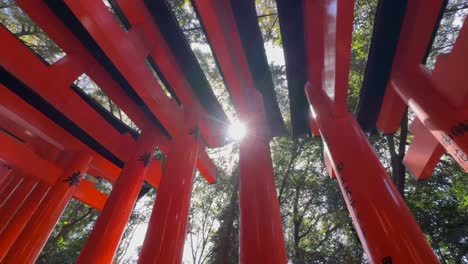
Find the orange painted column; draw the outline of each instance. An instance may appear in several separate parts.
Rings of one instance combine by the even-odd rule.
[[[26,177],[19,185],[15,190],[10,196],[9,198],[0,204],[0,234],[6,226],[16,213],[21,205],[25,202],[29,195],[36,185],[37,181],[33,179]]]
[[[172,145],[167,157],[160,186],[152,213],[147,232],[141,253],[139,263],[146,264],[155,263],[178,264],[182,262],[183,249],[187,227],[191,193],[192,191],[195,168],[198,152],[198,145],[196,139],[188,133],[182,133],[173,139]]]
[[[94,263],[101,264],[112,263],[115,254],[129,218],[131,214],[144,180],[147,171],[153,159],[157,143],[160,139],[155,131],[145,130],[141,134],[137,144],[136,151],[133,156],[125,165],[119,177],[116,182],[110,195],[78,260],[77,263],[88,264]]]
[[[316,114],[315,119],[320,129],[325,149],[330,155],[330,160],[356,231],[360,239],[363,248],[372,263],[405,263],[426,264],[439,263],[432,249],[429,245],[424,235],[386,171],[361,128],[351,113],[337,117],[329,110],[324,91],[317,86],[307,85],[306,92],[309,102]]]
[[[240,143],[239,158],[239,171],[240,175],[239,182],[240,216],[240,263],[287,263],[287,259],[284,240],[280,211],[277,195],[269,143],[269,138],[259,130],[255,130],[254,124],[249,124],[249,135]]]
[[[407,69],[403,69],[392,77],[391,81],[395,91],[413,111],[418,118],[422,121],[429,131],[441,144],[453,158],[464,170],[468,172],[468,133],[464,132],[468,130],[468,107],[465,109],[458,109],[454,107],[445,100],[442,100],[432,79],[429,71],[422,64],[418,67],[414,69],[408,67]]]
[[[65,169],[63,174],[56,183],[49,191],[27,225],[21,233],[5,258],[3,263],[34,263],[42,250],[61,215],[70,201],[75,190],[81,178],[87,170],[92,158],[88,153],[81,152],[73,155],[73,159],[67,164],[69,164]]]
[[[8,252],[11,247],[14,243],[42,201],[47,193],[50,187],[42,183],[38,183],[32,192],[18,210],[18,211],[14,216],[14,221],[10,221],[0,234],[0,263]]]
[[[14,171],[13,171],[4,182],[4,183],[0,188],[0,204],[1,204],[9,198],[9,197],[21,183],[23,180],[23,176]]]
[[[240,147],[239,160],[240,182],[239,181],[240,217],[240,263],[287,263],[281,218],[273,172],[272,162],[270,154],[269,141],[261,138],[250,137],[241,143]]]
[[[5,163],[0,161],[0,188],[3,185],[4,181],[8,179],[8,177],[12,169],[9,165]]]

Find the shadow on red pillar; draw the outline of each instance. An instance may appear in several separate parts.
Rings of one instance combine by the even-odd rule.
[[[149,130],[143,131],[138,140],[136,151],[131,159],[127,162],[115,184],[109,197],[79,258],[77,263],[88,264],[94,263],[101,264],[112,263],[115,254],[136,201],[144,180],[147,171],[154,156],[157,143],[160,141],[160,136],[155,131]]]
[[[16,213],[21,205],[23,204],[36,185],[38,180],[31,179],[26,177],[19,185],[6,201],[2,202],[0,206],[0,234],[6,226]]]
[[[91,155],[81,152],[73,156],[65,169],[63,174],[56,183],[50,190],[14,244],[2,263],[34,263],[39,255],[64,210],[71,199],[74,191],[80,179],[86,171],[91,161]]]
[[[46,195],[50,187],[45,184],[39,182],[34,189],[27,199],[18,210],[18,211],[14,216],[14,221],[9,222],[7,226],[3,230],[0,234],[0,262],[1,262],[24,228]]]
[[[187,227],[189,208],[198,149],[198,145],[193,136],[188,134],[180,134],[174,139],[169,153],[168,153],[162,179],[155,203],[140,257],[139,263],[146,264],[155,263],[178,264],[182,262],[184,244]]]

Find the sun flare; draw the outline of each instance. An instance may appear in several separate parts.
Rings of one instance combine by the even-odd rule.
[[[235,122],[231,124],[230,124],[228,128],[227,134],[228,138],[236,141],[240,141],[243,139],[247,132],[245,125],[240,122]]]

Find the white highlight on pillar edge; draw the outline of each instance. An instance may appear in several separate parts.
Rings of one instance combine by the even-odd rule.
[[[247,132],[247,127],[246,129],[245,125],[238,121],[231,123],[228,128],[227,133],[228,138],[235,141],[240,141],[243,139]]]

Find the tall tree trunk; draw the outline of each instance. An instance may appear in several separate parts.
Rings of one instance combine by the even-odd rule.
[[[69,222],[61,227],[59,231],[52,239],[53,243],[56,244],[61,237],[63,237],[67,236],[70,231],[78,224],[92,213],[92,209],[90,208],[85,208],[85,206],[81,203],[80,203],[75,206],[72,216],[73,215],[77,216],[79,213],[83,212],[83,214],[73,219]]]
[[[278,195],[278,201],[281,207],[283,201],[282,196],[288,182],[289,178],[294,166],[294,163],[296,159],[301,154],[303,146],[304,146],[304,142],[300,142],[296,139],[293,143],[293,146],[291,150],[291,159],[290,159],[285,173],[284,174],[280,187]]]
[[[399,145],[398,162],[399,166],[398,167],[398,171],[396,176],[397,182],[397,187],[401,195],[404,197],[405,179],[406,173],[406,169],[403,163],[403,160],[406,153],[406,149],[408,132],[408,112],[406,111],[402,119],[401,124],[400,134]]]
[[[109,97],[106,97],[107,99],[110,111],[113,115],[113,112],[114,114],[113,107],[112,103]]]
[[[221,230],[220,235],[219,244],[215,259],[215,263],[222,264],[229,263],[229,254],[233,245],[232,240],[232,233],[235,215],[236,214],[238,198],[239,178],[239,168],[237,167],[234,171],[232,175],[233,187],[231,193],[230,202],[225,214],[224,215],[223,223],[219,230]]]
[[[119,115],[119,119],[122,121],[123,121],[122,118],[122,113],[120,108],[117,108],[117,110]]]
[[[391,158],[392,175],[392,179],[401,195],[404,197],[405,180],[406,170],[403,161],[406,151],[406,142],[408,134],[408,113],[406,112],[402,118],[400,132],[399,136],[398,153],[396,151],[395,146],[394,135],[387,135],[386,137]]]
[[[300,218],[299,213],[299,206],[300,188],[301,187],[297,186],[295,191],[296,191],[294,199],[293,208],[293,223],[294,231],[293,229],[294,241],[293,247],[294,249],[294,258],[293,262],[296,263],[301,263],[301,258],[299,242],[300,242],[300,228],[301,224],[299,218]]]

